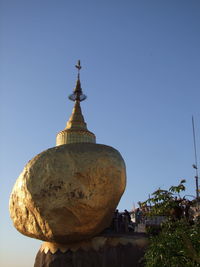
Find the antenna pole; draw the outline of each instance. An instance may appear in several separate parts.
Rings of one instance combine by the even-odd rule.
[[[196,185],[196,198],[199,199],[199,191],[198,178],[199,180],[198,173],[198,165],[197,156],[196,141],[195,130],[194,119],[192,115],[192,121],[193,135],[194,151],[195,160],[195,164],[193,164],[193,167],[196,171],[195,179]]]

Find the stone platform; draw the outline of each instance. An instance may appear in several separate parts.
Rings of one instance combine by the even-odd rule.
[[[148,244],[148,239],[146,234],[142,233],[133,233],[135,234],[119,235],[121,234],[97,236],[89,240],[76,243],[68,244],[61,244],[51,243],[45,242],[41,247],[36,257],[34,267],[143,267],[142,259],[144,255],[145,250]]]

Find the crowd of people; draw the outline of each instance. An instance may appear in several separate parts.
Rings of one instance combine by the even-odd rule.
[[[118,210],[115,211],[114,216],[113,218],[111,227],[114,232],[119,233],[125,232],[126,233],[130,231],[131,229],[131,217],[129,212],[125,209],[124,212],[120,213],[119,212]],[[134,228],[133,229],[134,231]]]
[[[114,213],[111,225],[110,226],[107,230],[107,231],[117,233],[125,233],[134,232],[135,230],[135,226],[141,222],[143,218],[141,209],[139,208],[134,211],[130,212],[128,212],[125,208],[124,212],[119,212],[118,208]],[[132,218],[131,219],[131,214],[132,216]],[[134,220],[132,219],[133,218],[134,218]]]
[[[118,208],[116,209],[113,215],[112,223],[111,224],[104,232],[115,233],[123,234],[124,233],[130,233],[135,231],[135,227],[142,223],[146,225],[147,226],[151,225],[158,226],[164,221],[166,220],[166,215],[161,216],[150,216],[148,215],[151,209],[151,206],[143,205],[139,202],[139,207],[134,210],[130,212],[125,209],[124,212],[119,212]],[[174,205],[170,212],[172,216],[176,217],[178,219],[184,217],[187,219],[193,220],[198,213],[193,206],[193,205],[192,201],[184,200],[185,199],[181,200],[175,198],[174,201]]]

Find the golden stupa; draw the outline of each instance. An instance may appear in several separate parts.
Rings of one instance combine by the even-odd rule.
[[[17,180],[12,191],[9,205],[11,218],[17,230],[23,234],[28,236],[50,242],[65,243],[74,242],[90,238],[98,234],[110,224],[115,209],[125,189],[126,179],[125,163],[119,152],[110,146],[96,144],[96,140],[95,135],[88,130],[82,114],[80,103],[87,97],[82,93],[80,79],[80,62],[79,60],[77,66],[78,72],[78,79],[73,93],[69,98],[75,102],[72,114],[64,130],[58,133],[56,140],[56,147],[51,148],[37,155],[32,159],[27,164]]]

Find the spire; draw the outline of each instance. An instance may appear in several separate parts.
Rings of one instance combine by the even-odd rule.
[[[73,143],[95,143],[96,139],[95,135],[91,132],[87,130],[87,124],[85,123],[80,104],[80,102],[85,100],[87,97],[83,94],[81,86],[80,77],[80,69],[82,68],[80,64],[80,60],[77,61],[79,62],[75,66],[78,70],[76,86],[73,91],[73,92],[70,96],[69,94],[69,99],[75,102],[73,110],[64,130],[58,133],[56,140],[56,145],[58,146],[59,145]]]
[[[74,107],[72,111],[71,117],[69,119],[66,126],[66,129],[80,129],[87,130],[87,126],[84,120],[84,117],[83,117],[81,108],[80,103],[79,101],[75,101]]]
[[[69,95],[69,99],[73,101],[80,101],[80,102],[85,100],[88,97],[82,93],[82,91],[80,79],[80,72],[81,68],[82,68],[80,64],[80,60],[78,60],[77,64],[75,66],[78,70],[77,78],[76,87],[75,86],[73,94]]]

